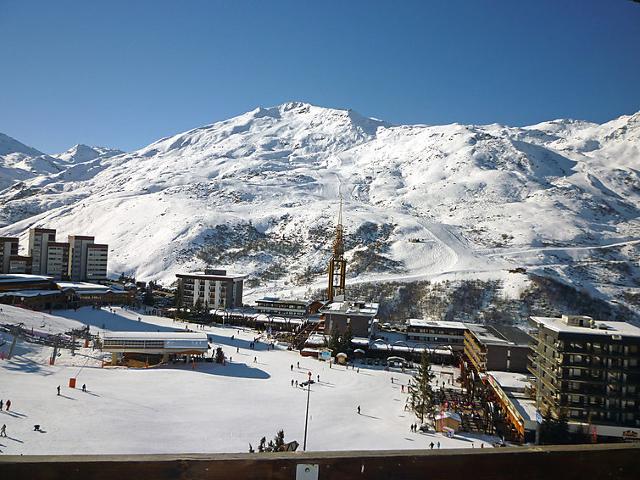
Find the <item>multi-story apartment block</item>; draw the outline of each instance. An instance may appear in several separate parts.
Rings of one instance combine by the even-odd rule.
[[[203,272],[197,272],[185,274],[176,274],[179,283],[178,290],[182,300],[182,305],[186,308],[192,308],[199,302],[203,308],[233,308],[242,306],[243,283],[245,276],[231,275],[227,275],[226,270],[217,270],[207,269]]]
[[[264,298],[256,300],[256,311],[263,314],[284,317],[305,317],[309,315],[311,306],[313,302],[306,300],[288,299],[273,297],[264,297]]]
[[[344,333],[349,326],[354,336],[363,337],[369,337],[373,335],[375,318],[378,314],[379,304],[374,302],[354,301],[332,301],[320,310],[325,320],[325,333],[330,334],[336,329],[339,333]]]
[[[433,346],[451,346],[454,351],[461,351],[464,347],[464,333],[468,330],[465,324],[461,322],[449,321],[442,321],[419,319],[408,319],[406,323],[407,340],[410,341],[424,343]]]
[[[103,244],[94,244],[95,238],[91,236],[70,235],[68,238],[70,248],[68,274],[71,281],[90,281],[103,280],[107,278],[108,246]]]
[[[532,338],[525,332],[517,327],[509,326],[488,326],[476,324],[465,324],[468,328],[464,335],[464,353],[477,372],[482,373],[489,370],[526,373]]]
[[[6,273],[15,274],[32,274],[32,259],[28,256],[12,255],[9,260],[9,271]]]
[[[69,244],[64,242],[50,242],[47,243],[47,252],[46,275],[52,276],[55,279],[68,279],[69,261]]]
[[[549,411],[555,416],[566,415],[570,423],[590,426],[592,434],[625,438],[640,437],[640,328],[626,322],[597,321],[589,317],[564,315],[560,318],[531,317],[531,323],[537,328],[530,370],[536,378],[536,403],[539,412]]]
[[[29,232],[29,239],[28,254],[32,259],[32,274],[45,275],[47,274],[48,253],[48,244],[51,242],[55,242],[56,230],[54,229],[38,228],[32,228]]]
[[[86,259],[86,267],[84,280],[90,281],[105,280],[107,276],[108,248],[108,244],[91,244],[86,247],[87,252]]]
[[[14,237],[0,237],[0,273],[10,273],[10,257],[18,255],[18,251],[19,239]]]

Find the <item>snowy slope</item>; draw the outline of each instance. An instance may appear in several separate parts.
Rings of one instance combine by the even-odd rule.
[[[71,164],[84,163],[99,157],[111,157],[125,153],[120,150],[97,146],[89,146],[82,144],[78,144],[62,153],[57,154],[53,156],[66,164]]]
[[[339,198],[344,197],[350,275],[359,281],[501,275],[504,269],[519,265],[554,276],[599,295],[625,302],[624,292],[638,292],[640,277],[638,266],[640,230],[640,112],[601,125],[573,120],[556,120],[522,128],[497,125],[394,126],[347,111],[293,102],[270,108],[259,108],[234,118],[165,138],[135,152],[76,163],[58,173],[38,177],[1,194],[0,234],[23,234],[30,225],[47,225],[66,232],[93,234],[110,245],[110,270],[115,274],[124,271],[148,279],[172,282],[176,272],[210,264],[249,274],[262,282],[255,292],[304,288],[323,279]]]

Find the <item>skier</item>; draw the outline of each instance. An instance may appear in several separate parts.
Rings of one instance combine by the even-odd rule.
[[[37,424],[35,425],[34,426],[34,431],[39,431],[40,433],[41,429],[40,431],[40,426],[41,425]]]
[[[296,388],[297,388],[299,384],[298,385],[298,380],[296,380],[295,383]]]
[[[431,442],[430,445],[430,449],[433,450],[434,446],[435,446],[433,442]]]
[[[238,346],[236,351],[237,351],[238,354],[239,352],[239,348]]]
[[[0,400],[0,411],[2,410],[4,405],[4,401],[2,400]]]
[[[58,384],[57,389],[57,395],[60,396],[60,387]]]
[[[321,376],[317,375],[317,380],[318,384],[320,381],[320,377]]]
[[[401,385],[401,392],[404,393],[404,385]]]
[[[358,404],[357,411],[358,412],[356,413],[361,414],[361,408]]]
[[[86,384],[83,384],[82,387],[82,391],[85,392],[86,392]]]
[[[293,371],[293,364],[291,364],[290,367],[291,371]]]
[[[291,385],[293,388],[294,384],[294,379],[292,379],[291,381]]]
[[[441,445],[439,440],[437,443],[437,448],[440,449],[440,445]]]
[[[7,437],[6,432],[6,424],[3,424],[1,428],[0,426],[0,437]]]
[[[300,368],[299,363],[298,361],[297,363],[297,368],[299,369]]]
[[[6,402],[6,411],[9,411],[10,409],[11,404],[11,400],[9,398]]]
[[[257,357],[254,357],[254,363],[258,362],[257,361]]]

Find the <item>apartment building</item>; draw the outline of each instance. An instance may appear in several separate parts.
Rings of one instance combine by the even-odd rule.
[[[47,251],[46,274],[53,277],[55,279],[68,279],[69,263],[69,244],[64,242],[55,242],[49,241],[47,244]]]
[[[483,373],[487,370],[526,373],[527,371],[528,359],[531,349],[530,345],[533,340],[527,333],[517,327],[509,326],[489,326],[477,324],[465,324],[468,328],[464,335],[464,354],[478,373]]]
[[[19,239],[15,237],[0,237],[0,273],[6,274],[10,272],[10,260],[12,256],[17,256],[18,254]]]
[[[14,274],[32,274],[32,258],[28,256],[12,255],[9,259],[9,271],[5,273]]]
[[[429,345],[438,346],[451,346],[454,351],[462,351],[464,348],[464,335],[467,330],[466,326],[463,322],[445,321],[440,321],[421,319],[410,319],[406,321],[406,333],[408,341],[424,343]]]
[[[180,274],[176,274],[178,281],[178,291],[181,298],[182,305],[186,308],[193,308],[199,301],[203,308],[213,309],[216,308],[234,308],[242,306],[243,283],[245,276],[239,275],[228,275],[226,270],[207,269],[203,272],[199,272]]]
[[[369,337],[373,334],[374,328],[374,321],[379,309],[379,304],[374,302],[354,301],[343,301],[332,301],[320,310],[325,320],[325,334],[331,334],[335,329],[340,333],[344,333],[349,325],[354,336],[361,337]]]
[[[108,244],[95,244],[95,237],[91,236],[69,235],[68,239],[69,247],[69,258],[68,275],[71,281],[92,281],[103,280],[107,278],[108,248]]]
[[[273,297],[264,297],[264,298],[256,300],[256,312],[268,315],[284,317],[306,317],[311,313],[310,310],[313,302],[309,300],[302,300]]]
[[[55,242],[56,233],[56,229],[36,228],[29,229],[29,237],[28,254],[32,259],[32,274],[45,275],[47,274],[48,253],[48,244],[51,242]]]
[[[530,371],[535,377],[537,411],[544,412],[549,411],[555,416],[566,415],[570,425],[583,425],[594,436],[611,436],[621,438],[640,438],[640,328],[626,322],[598,321],[586,316],[564,315],[560,318],[531,317],[531,322],[536,328],[534,347],[531,359]]]

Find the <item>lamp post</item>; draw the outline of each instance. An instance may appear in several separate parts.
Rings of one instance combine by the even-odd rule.
[[[306,451],[307,436],[308,426],[309,402],[310,398],[310,393],[311,377],[312,375],[310,371],[308,373],[308,388],[307,395],[306,410],[305,427],[304,432],[303,451]]]

